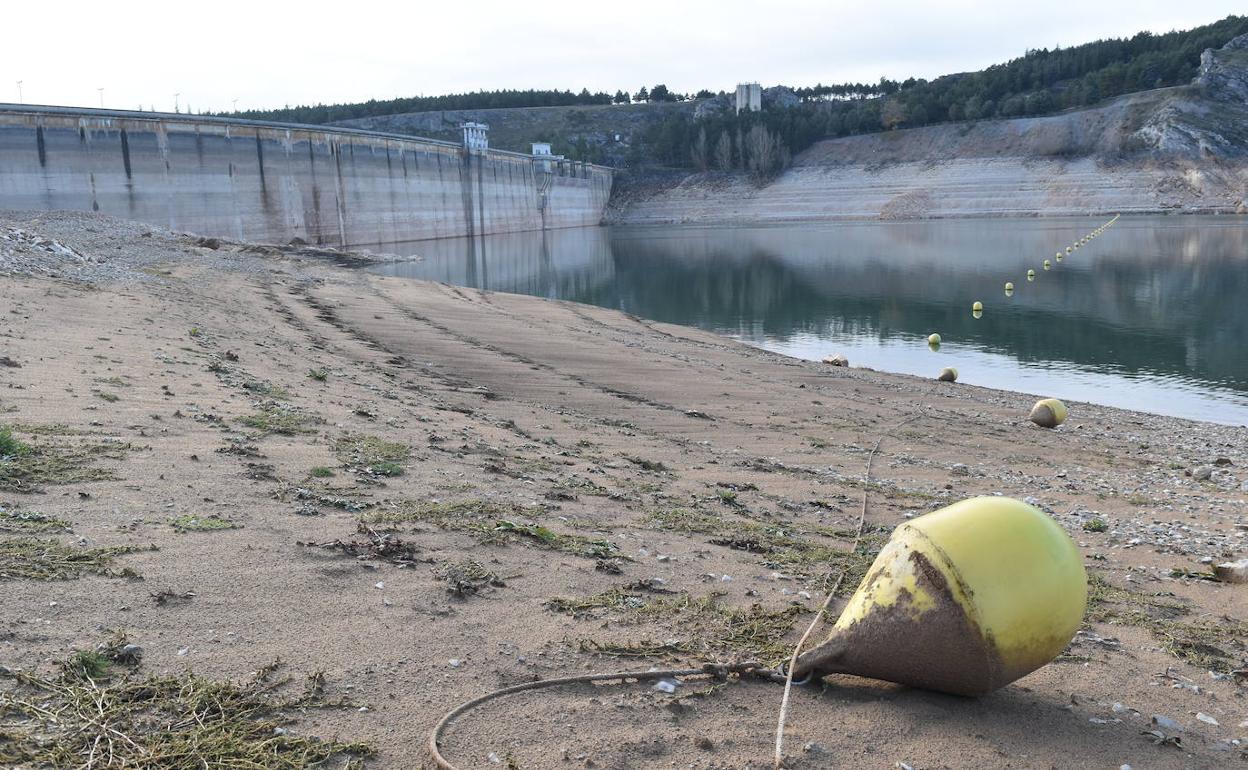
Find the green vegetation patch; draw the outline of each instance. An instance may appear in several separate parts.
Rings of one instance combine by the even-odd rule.
[[[389,526],[407,523],[427,523],[442,529],[472,534],[485,543],[520,542],[538,547],[593,558],[606,558],[618,554],[618,546],[606,540],[556,532],[542,525],[523,521],[533,511],[514,504],[479,500],[467,500],[441,503],[402,502],[370,511],[361,517],[361,523],[368,525]]]
[[[11,426],[0,426],[0,457],[12,457],[24,455],[30,453],[30,447],[13,435]]]
[[[720,592],[698,597],[686,593],[658,595],[616,587],[598,595],[580,598],[553,598],[546,605],[554,611],[579,617],[610,618],[622,624],[656,623],[664,628],[662,640],[625,641],[601,639],[585,639],[580,642],[581,650],[609,655],[628,657],[697,656],[730,655],[741,658],[755,658],[769,665],[781,662],[792,652],[788,639],[795,617],[808,611],[797,603],[778,610],[770,610],[756,604],[744,608],[726,604]]]
[[[240,528],[240,525],[232,521],[214,515],[200,516],[185,514],[170,520],[171,526],[179,532],[195,532],[218,531]]]
[[[155,550],[155,546],[120,546],[101,548],[87,548],[68,546],[54,539],[28,538],[0,539],[0,580],[19,579],[31,579],[48,581],[75,579],[85,574],[113,577],[137,577],[137,573],[128,568],[114,569],[114,560],[118,556],[139,551]]]
[[[291,405],[274,402],[268,402],[261,405],[256,413],[239,418],[241,424],[267,434],[294,435],[314,432],[312,425],[321,421],[318,417],[302,411]]]
[[[333,442],[332,449],[337,458],[348,468],[382,476],[395,476],[402,475],[404,469],[401,463],[410,458],[411,450],[406,444],[389,441],[377,436],[359,433],[342,435]]]
[[[0,508],[0,533],[33,534],[56,533],[68,531],[71,527],[69,522],[49,515],[33,511],[24,511],[13,509]]]
[[[309,475],[315,478],[327,478],[335,475],[334,471],[330,468],[325,466],[313,466],[309,471]]]
[[[68,445],[56,443],[27,443],[17,440],[6,429],[0,436],[0,441],[6,443],[10,452],[0,451],[0,490],[27,493],[38,491],[42,485],[58,485],[106,480],[115,480],[119,478],[113,471],[93,467],[93,463],[101,459],[122,459],[131,448],[129,444],[111,443]]]
[[[1229,673],[1248,655],[1248,622],[1226,616],[1208,620],[1192,620],[1186,617],[1191,612],[1187,604],[1173,597],[1156,594],[1147,594],[1113,586],[1098,575],[1089,575],[1088,609],[1084,621],[1141,627],[1149,630],[1168,654],[1205,670]]]
[[[213,681],[191,673],[140,677],[132,671],[122,671],[112,655],[97,650],[80,652],[60,665],[58,673],[50,676],[24,671],[9,672],[7,682],[0,680],[0,765],[7,767],[53,768],[144,768],[148,770],[182,770],[195,767],[300,770],[340,759],[350,767],[361,767],[360,760],[372,753],[368,745],[298,735],[283,728],[292,722],[290,714],[308,708],[344,708],[356,705],[344,699],[329,700],[324,696],[325,680],[319,673],[309,677],[303,691],[285,696],[290,679],[275,679],[276,663],[241,682]]]

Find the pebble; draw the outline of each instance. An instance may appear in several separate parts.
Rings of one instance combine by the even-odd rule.
[[[1216,578],[1220,581],[1228,583],[1241,584],[1248,583],[1248,559],[1243,559],[1233,562],[1227,562],[1215,565],[1213,571]]]
[[[674,694],[681,683],[679,681],[672,679],[660,679],[651,689],[668,694]]]
[[[1183,731],[1183,726],[1175,720],[1160,714],[1154,714],[1151,718],[1152,724],[1163,729],[1175,731]]]
[[[1195,717],[1201,722],[1215,726],[1219,726],[1220,724],[1215,718],[1203,712],[1198,712]]]
[[[449,659],[448,664],[453,668],[458,668],[462,666],[463,662],[461,659]]]
[[[385,585],[384,581],[380,581],[376,583],[375,582],[374,587],[377,589],[384,589]]]
[[[1212,476],[1214,469],[1212,466],[1198,466],[1191,471],[1191,476],[1195,479],[1201,481],[1209,480]]]

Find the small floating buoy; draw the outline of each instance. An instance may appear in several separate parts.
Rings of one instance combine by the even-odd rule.
[[[1068,254],[1072,253],[1073,249],[1070,247],[1066,247],[1065,252]]]
[[[838,353],[824,358],[822,362],[829,365],[839,367],[848,367],[849,365],[848,359],[843,355]]]
[[[1007,288],[1004,293],[1008,297],[1012,297],[1014,293],[1014,289],[1012,288]]]
[[[1068,413],[1067,408],[1062,401],[1052,398],[1047,398],[1036,402],[1029,415],[1030,421],[1042,427],[1049,428],[1055,428],[1066,420]]]
[[[972,311],[983,311],[983,305],[981,301],[975,301],[972,306]]]
[[[942,340],[941,335],[937,333],[933,333],[928,336],[927,340],[930,345],[939,345]]]
[[[1063,260],[1063,255],[1059,253],[1060,254],[1056,255],[1056,259],[1059,263]]]
[[[937,378],[939,381],[946,382],[953,382],[957,381],[958,373],[955,367],[944,367],[941,371]]]
[[[1043,265],[1043,269],[1047,270],[1051,269],[1052,264],[1049,260],[1045,259]]]
[[[978,497],[962,501],[903,523],[894,531],[823,643],[798,657],[792,672],[795,679],[845,673],[964,696],[985,695],[1047,664],[1062,652],[1081,624],[1087,601],[1087,578],[1079,550],[1059,524],[1032,505],[1006,497]]]
[[[1027,277],[1028,281],[1034,281],[1036,275],[1034,269],[1029,269],[1027,272]]]
[[[1007,281],[1004,286],[1004,287],[1007,292],[1009,291],[1013,291],[1014,289],[1014,284],[1011,282]]]

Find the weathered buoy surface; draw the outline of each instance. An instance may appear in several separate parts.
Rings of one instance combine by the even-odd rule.
[[[1067,417],[1068,413],[1066,406],[1062,401],[1052,398],[1039,400],[1034,406],[1029,415],[1030,421],[1045,428],[1054,428],[1063,423]]]
[[[927,340],[930,345],[939,345],[942,341],[941,335],[937,333],[933,333],[928,336]]]
[[[972,307],[972,311],[983,311],[983,305],[981,301],[974,301]]]
[[[1081,624],[1087,599],[1087,581],[1080,553],[1066,532],[1048,516],[1022,501],[1004,497],[979,497],[965,500],[904,523],[894,531],[824,642],[799,657],[793,671],[795,679],[836,673],[862,676],[960,695],[977,696],[991,692],[1043,666],[1062,652]]]
[[[946,382],[953,382],[957,381],[958,373],[955,367],[944,367],[941,371],[937,378],[939,381]]]
[[[839,367],[848,367],[849,363],[847,357],[841,354],[836,354],[834,355],[825,357],[822,361],[823,363]]]

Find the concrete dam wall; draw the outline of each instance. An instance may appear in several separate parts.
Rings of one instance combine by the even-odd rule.
[[[612,170],[605,167],[494,150],[467,150],[457,144],[375,132],[168,114],[0,105],[0,209],[39,210],[65,209],[93,211],[202,235],[268,242],[286,242],[298,237],[309,243],[345,246],[598,225],[611,194]]]

